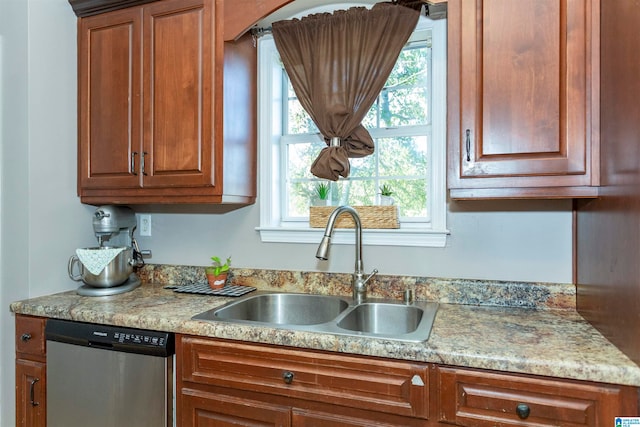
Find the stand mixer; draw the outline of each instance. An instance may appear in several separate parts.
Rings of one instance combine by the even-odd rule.
[[[69,261],[69,276],[74,280],[78,281],[82,280],[85,284],[77,289],[77,293],[86,296],[101,296],[112,295],[127,292],[134,289],[140,285],[140,280],[133,271],[133,267],[144,265],[143,256],[151,256],[151,251],[140,251],[133,234],[138,224],[134,213],[129,207],[105,205],[97,208],[94,213],[92,223],[94,232],[100,247],[81,249],[77,251],[78,255],[103,255],[107,250],[116,251],[120,253],[114,258],[98,273],[91,273],[85,264],[87,262],[74,255]],[[75,264],[79,266],[80,274],[73,274]]]

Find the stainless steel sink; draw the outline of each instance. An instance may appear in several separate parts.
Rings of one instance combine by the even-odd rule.
[[[358,331],[364,333],[378,334],[401,335],[417,331],[425,311],[419,307],[395,304],[379,303],[364,303],[354,308],[337,323],[337,327],[353,331]]]
[[[214,322],[225,322],[258,325],[282,329],[297,330],[360,337],[367,337],[412,342],[426,341],[429,337],[438,307],[438,303],[418,301],[412,304],[406,304],[393,300],[369,299],[365,303],[357,304],[349,298],[334,296],[293,293],[259,292],[228,303],[221,307],[198,314],[192,319]]]
[[[349,301],[339,297],[320,295],[288,293],[268,293],[252,295],[239,301],[230,303],[210,313],[206,312],[193,318],[208,320],[218,320],[258,322],[279,325],[311,325],[325,323],[332,320],[349,307]]]

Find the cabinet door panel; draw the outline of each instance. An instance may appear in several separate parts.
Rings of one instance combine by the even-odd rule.
[[[136,164],[141,146],[140,98],[141,76],[140,44],[141,13],[139,9],[130,9],[81,19],[78,26],[79,36],[79,96],[80,108],[79,131],[79,162],[80,184],[81,188],[130,188],[139,186],[140,178],[136,172]]]
[[[213,33],[213,5],[208,1],[193,1],[171,0],[151,4],[144,9],[144,70],[145,103],[144,108],[144,187],[211,185],[212,139],[212,69],[214,38]]]
[[[475,20],[481,23],[476,28],[463,26],[461,90],[462,105],[470,114],[463,114],[460,133],[470,129],[472,146],[469,160],[462,163],[462,176],[532,175],[549,173],[560,174],[584,173],[586,165],[585,152],[586,137],[585,124],[586,85],[585,72],[585,2],[569,0],[545,0],[532,4],[532,10],[510,0],[480,0],[463,3],[463,22]],[[544,22],[544,32],[539,25]]]
[[[637,391],[630,387],[548,379],[479,371],[468,369],[438,367],[439,405],[439,420],[461,426],[558,426],[591,426],[612,425],[615,416],[631,416],[636,407]]]
[[[450,165],[449,188],[459,188],[586,186],[591,185],[591,115],[592,101],[591,72],[592,2],[583,0],[543,0],[524,7],[520,3],[509,0],[461,0],[450,3],[451,20],[450,31],[449,71],[452,76],[449,84],[450,106],[449,123]]]
[[[182,426],[205,427],[248,426],[252,427],[273,426],[286,427],[291,426],[290,408],[257,401],[219,394],[209,393],[192,389],[182,389],[180,398],[182,418],[178,424]]]
[[[302,427],[306,426],[313,427],[369,427],[373,425],[380,427],[398,427],[396,423],[389,423],[376,419],[375,421],[371,419],[362,419],[344,415],[305,410],[294,408],[292,414],[293,425],[297,427]],[[406,423],[400,424],[404,426],[417,425],[417,420],[407,419]]]
[[[21,359],[16,360],[16,426],[25,427],[42,427],[46,426],[46,366],[44,363]]]

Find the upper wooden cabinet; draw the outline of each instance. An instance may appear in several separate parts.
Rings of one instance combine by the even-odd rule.
[[[448,4],[448,102],[449,186],[452,198],[496,198],[595,197],[599,182],[598,108],[599,36],[599,2],[588,0],[546,0],[524,3],[509,0],[451,0]]]
[[[79,19],[78,28],[79,64],[79,126],[78,193],[84,203],[160,204],[171,203],[244,205],[254,202],[256,192],[256,52],[249,36],[232,43],[222,41],[224,0],[165,0]]]

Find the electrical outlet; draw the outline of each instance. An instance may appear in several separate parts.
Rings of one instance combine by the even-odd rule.
[[[150,214],[138,214],[138,227],[140,236],[152,236],[152,222]]]

